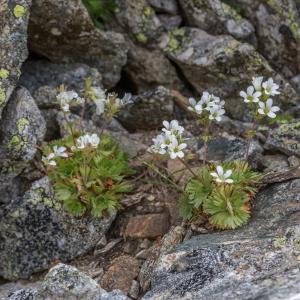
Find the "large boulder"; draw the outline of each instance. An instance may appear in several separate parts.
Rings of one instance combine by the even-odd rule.
[[[104,85],[109,88],[115,85],[119,80],[122,67],[126,64],[127,54],[127,46],[124,38],[122,34],[108,31],[103,31],[95,27],[88,13],[81,0],[63,1],[65,0],[34,0],[30,11],[29,34],[29,49],[34,52],[44,56],[54,62],[63,63],[84,63],[90,66],[98,69],[103,76]]]
[[[29,13],[29,8],[31,4],[31,0],[21,0],[17,1],[13,0],[1,0],[0,5],[0,55],[1,59],[0,66],[0,120],[1,118],[2,111],[11,95],[17,83],[20,73],[20,69],[28,54],[27,47],[27,28]]]
[[[272,77],[280,86],[281,94],[276,98],[282,109],[290,108],[296,105],[299,97],[289,83],[273,70],[268,63],[251,45],[239,42],[230,36],[212,36],[199,29],[193,28],[182,28],[170,33],[168,37],[162,45],[170,58],[178,65],[187,79],[200,94],[206,90],[226,100],[226,108],[230,115],[237,119],[243,119],[245,107],[244,103],[239,95],[239,91],[246,88],[251,83],[252,77],[261,75],[266,77]]]
[[[117,290],[108,293],[97,284],[97,282],[88,276],[71,266],[60,263],[52,268],[38,287],[21,289],[7,296],[7,299],[12,300],[47,300],[51,299],[60,300],[78,300],[82,299],[89,300],[128,300],[130,299]]]
[[[2,258],[0,264],[0,275],[8,279],[25,278],[29,277],[32,273],[44,270],[50,267],[53,262],[57,260],[62,261],[67,261],[87,252],[92,249],[103,236],[109,228],[116,214],[109,215],[101,219],[97,219],[90,217],[78,218],[74,217],[66,212],[59,201],[55,197],[48,178],[45,177],[32,184],[29,190],[25,192],[22,196],[16,197],[9,203],[1,207],[0,216],[0,254]]]
[[[152,290],[142,299],[174,299],[206,299],[211,300],[232,299],[298,299],[300,291],[299,265],[300,243],[300,197],[299,193],[300,179],[273,185],[260,192],[255,199],[252,218],[249,224],[238,230],[230,230],[197,236],[185,242],[166,254],[161,258],[152,278]]]
[[[37,150],[36,145],[43,140],[46,131],[46,127],[44,119],[41,114],[29,92],[24,88],[17,88],[12,95],[3,113],[3,117],[0,123],[0,133],[1,137],[0,144],[0,203],[10,202],[20,191],[20,184],[18,178],[18,176],[34,157]]]
[[[253,26],[249,21],[245,19],[233,8],[227,4],[219,0],[196,0],[192,1],[188,0],[180,0],[179,2],[183,11],[186,21],[188,25],[193,27],[197,27],[207,32],[215,35],[220,34],[228,34],[239,40],[245,40],[256,43],[255,34],[254,35],[255,30]]]

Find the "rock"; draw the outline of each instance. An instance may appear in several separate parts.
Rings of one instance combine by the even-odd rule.
[[[137,92],[140,93],[151,89],[155,89],[159,85],[172,89],[173,88],[179,89],[183,86],[181,82],[177,75],[176,71],[174,67],[168,59],[163,54],[160,49],[152,49],[150,50],[131,44],[128,54],[128,61],[126,66],[125,71],[128,77],[133,84]]]
[[[139,269],[139,264],[138,260],[128,255],[123,255],[113,260],[111,265],[107,271],[102,278],[101,282],[101,286],[105,289],[109,290],[118,289],[122,291],[126,295],[128,294],[131,288],[132,282],[138,275]]]
[[[23,293],[19,292],[20,298],[18,299],[25,299],[30,299],[29,295],[34,293],[41,284],[41,282],[40,281],[34,282],[23,282],[18,281],[16,282],[11,282],[3,284],[0,285],[0,298],[1,300],[12,299],[8,296],[13,294],[16,295],[16,293],[15,292],[22,290],[22,292]],[[28,291],[27,294],[28,294],[27,298],[25,296],[22,298],[21,295],[22,293],[25,294],[24,290]],[[17,298],[15,295],[15,299]]]
[[[134,299],[137,299],[139,295],[139,287],[140,289],[139,283],[135,280],[133,280],[132,283],[129,293],[129,296]]]
[[[7,279],[28,278],[32,273],[44,270],[50,267],[52,262],[56,260],[65,261],[72,259],[91,250],[106,232],[114,219],[116,215],[111,215],[101,219],[95,219],[91,217],[79,218],[74,217],[66,212],[60,203],[55,198],[47,176],[31,184],[30,189],[21,196],[12,199],[11,202],[1,207],[0,216],[0,254],[2,258],[0,264],[0,275]]]
[[[31,9],[29,27],[29,49],[34,52],[40,54],[54,62],[61,63],[84,63],[91,67],[98,69],[103,76],[103,82],[106,88],[112,88],[119,80],[122,67],[126,64],[127,54],[127,48],[125,40],[122,34],[108,31],[103,31],[95,27],[86,9],[80,0],[75,0],[71,3],[60,0],[34,0]]]
[[[80,63],[75,63],[63,64],[53,63],[46,60],[29,60],[22,66],[22,74],[20,78],[20,84],[26,87],[33,95],[40,108],[46,108],[53,107],[52,103],[57,93],[57,88],[62,84],[66,85],[69,90],[74,90],[79,93],[84,88],[85,78],[90,77],[93,86],[102,86],[102,76],[97,69],[88,66],[88,65]]]
[[[160,13],[165,13],[173,15],[176,15],[178,12],[179,11],[177,2],[175,1],[177,0],[148,0],[148,2],[155,10],[156,11]]]
[[[296,7],[296,1],[286,0],[273,0],[269,1],[251,0],[229,0],[228,2],[236,9],[243,12],[244,16],[248,19],[255,25],[257,38],[258,38],[258,48],[260,52],[270,63],[276,70],[281,72],[285,77],[290,78],[299,73],[299,48],[300,44],[299,17],[299,12]]]
[[[143,129],[148,130],[157,128],[162,126],[163,120],[168,120],[174,117],[174,108],[173,97],[168,89],[160,86],[155,89],[148,91],[140,95],[132,97],[133,103],[124,108],[118,115],[118,119],[125,128],[129,130]]]
[[[182,17],[179,15],[174,15],[174,16],[166,14],[159,14],[158,17],[164,28],[167,32],[175,29],[176,28],[180,27],[180,26],[183,21]]]
[[[270,131],[265,146],[266,149],[276,150],[288,155],[294,155],[300,157],[300,120],[295,120],[295,121],[288,123],[281,124],[279,127]]]
[[[0,55],[1,59],[0,68],[0,120],[1,118],[2,111],[11,95],[16,85],[20,75],[20,69],[28,54],[27,47],[27,29],[29,13],[29,9],[31,4],[31,0],[20,0],[16,1],[12,0],[2,0],[0,7]]]
[[[255,30],[252,24],[247,20],[237,13],[237,11],[229,5],[218,0],[210,0],[206,1],[200,0],[193,1],[185,0],[179,0],[180,5],[183,11],[187,24],[192,27],[197,27],[209,33],[214,35],[223,34],[227,34],[231,35],[235,38],[238,39],[251,41],[255,43]]]
[[[117,8],[115,11],[115,18],[119,28],[113,28],[129,36],[130,39],[144,45],[156,42],[159,38],[162,32],[162,26],[153,9],[149,5],[146,0],[137,0],[133,1],[129,0],[116,0]]]
[[[281,154],[275,154],[273,155],[264,155],[262,161],[263,165],[267,168],[264,171],[265,173],[272,172],[272,171],[279,172],[283,171],[289,167],[289,164],[286,156]]]
[[[40,286],[34,289],[33,288],[20,290],[14,293],[7,298],[9,300],[48,300],[52,299],[59,300],[78,300],[82,299],[89,300],[130,300],[119,291],[115,290],[109,293],[104,290],[91,278],[71,266],[60,263],[51,269]]]
[[[11,201],[18,193],[20,189],[20,185],[17,177],[30,162],[34,157],[36,153],[36,145],[43,140],[46,130],[45,122],[41,114],[29,92],[24,88],[18,88],[13,93],[4,111],[2,120],[0,123],[0,132],[1,136],[0,147],[0,190],[1,196],[0,203],[5,203]]]
[[[299,193],[300,179],[272,185],[257,194],[252,211],[252,218],[248,224],[239,230],[231,230],[202,235],[192,238],[163,255],[152,276],[152,290],[145,295],[143,299],[224,299],[296,299],[299,294],[299,258],[300,250],[299,246],[300,236],[299,216],[300,210],[300,197]]]
[[[265,59],[251,46],[245,43],[241,43],[229,36],[212,36],[199,29],[193,28],[181,28],[169,33],[168,39],[161,44],[170,57],[180,68],[187,79],[200,94],[205,90],[214,94],[226,101],[225,107],[229,115],[236,119],[242,120],[248,117],[244,114],[245,106],[239,95],[239,91],[248,87],[251,82],[253,76],[263,75],[265,78],[272,77],[280,85],[281,93],[275,100],[285,110],[296,105],[298,97],[296,93],[289,83],[273,70]]]
[[[124,234],[125,236],[133,238],[153,238],[164,235],[167,231],[169,226],[168,216],[165,214],[149,214],[145,215],[141,215],[135,216],[130,218],[127,224]]]
[[[247,145],[247,141],[227,134],[223,134],[222,136],[218,136],[209,141],[208,143],[207,160],[213,162],[222,161],[224,162],[236,160],[242,160],[245,158]],[[255,141],[252,141],[250,146],[249,157],[249,162],[252,167],[256,169],[260,162],[261,154],[263,151],[262,147]],[[203,142],[199,142],[199,150],[197,152],[201,161],[204,157],[204,146]]]

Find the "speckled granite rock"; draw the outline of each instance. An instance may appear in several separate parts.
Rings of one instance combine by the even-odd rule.
[[[265,146],[267,149],[271,149],[279,151],[288,155],[294,155],[300,157],[300,120],[298,119],[292,122],[280,125],[277,129],[271,130],[267,139]]]
[[[226,101],[226,108],[230,116],[240,120],[245,118],[244,112],[245,106],[239,95],[239,91],[246,88],[251,82],[253,76],[262,75],[266,77],[272,77],[280,85],[281,93],[276,99],[283,109],[290,108],[296,105],[299,97],[289,83],[273,70],[265,59],[250,45],[245,43],[241,43],[229,36],[212,36],[199,29],[193,28],[182,28],[171,32],[166,40],[161,45],[165,50],[170,58],[179,66],[188,80],[195,88],[200,93],[206,90],[217,95]]]
[[[3,113],[3,118],[0,123],[0,135],[1,133],[0,147],[0,203],[11,201],[21,188],[17,177],[35,156],[36,152],[36,144],[43,140],[46,130],[45,122],[41,114],[29,92],[24,88],[17,88],[12,95]]]
[[[169,90],[161,86],[157,87],[157,88],[132,97],[133,103],[127,106],[118,114],[118,118],[121,123],[125,128],[130,130],[143,129],[147,130],[160,127],[162,126],[162,121],[174,118],[174,109],[173,96],[171,96]]]
[[[58,264],[49,271],[44,280],[39,287],[35,288],[19,290],[10,295],[7,299],[12,300],[75,300],[79,300],[83,299],[88,300],[130,300],[119,291],[115,290],[108,293],[99,286],[96,281],[71,266],[63,264]]]
[[[0,55],[1,59],[0,64],[0,120],[2,111],[5,105],[13,91],[20,75],[20,67],[27,57],[28,52],[27,49],[27,28],[29,13],[29,8],[31,4],[31,0],[21,0],[17,1],[13,0],[1,0],[0,5]]]
[[[99,241],[109,228],[115,217],[114,214],[102,219],[95,219],[90,217],[82,218],[77,218],[70,215],[64,210],[60,202],[58,202],[55,198],[47,176],[33,183],[29,190],[22,196],[16,197],[8,204],[1,207],[0,214],[0,255],[2,258],[0,262],[0,275],[7,279],[26,278],[35,272],[41,271],[50,267],[53,260],[67,261],[87,252]]]
[[[152,277],[152,290],[144,296],[143,300],[166,300],[170,299],[177,300],[187,300],[205,299],[209,300],[234,299],[248,300],[261,299],[298,299],[300,294],[300,267],[299,262],[300,246],[300,223],[299,219],[300,209],[300,179],[278,184],[269,187],[260,192],[255,199],[252,218],[247,226],[237,230],[219,232],[197,236],[183,243],[162,257]]]
[[[84,63],[90,66],[98,69],[103,76],[103,83],[108,88],[113,87],[119,80],[122,67],[126,64],[127,54],[127,48],[125,40],[122,34],[108,31],[103,31],[95,27],[84,6],[81,0],[66,1],[62,0],[34,0],[30,12],[29,33],[29,49],[48,58],[53,62],[66,63]]]
[[[237,39],[252,41],[254,44],[256,40],[254,26],[247,20],[242,17],[236,10],[227,4],[218,0],[196,0],[192,1],[186,0],[180,0],[179,2],[182,8],[187,24],[193,27],[197,27],[207,32],[215,35],[222,34],[227,34],[231,35]]]

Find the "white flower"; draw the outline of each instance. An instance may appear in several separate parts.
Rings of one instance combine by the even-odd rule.
[[[105,109],[105,105],[107,102],[107,98],[105,92],[106,91],[99,87],[91,87],[91,89],[93,93],[93,100],[96,106],[96,114],[99,115],[103,114]]]
[[[162,134],[158,135],[157,134],[156,138],[152,138],[153,144],[149,149],[149,151],[153,153],[157,153],[162,154],[162,155],[166,153],[166,150],[162,146],[163,142],[164,144],[165,138]]]
[[[184,157],[184,153],[185,152],[181,151],[187,147],[187,144],[183,143],[179,144],[177,139],[174,139],[170,145],[169,146],[168,151],[171,159],[173,159],[178,158],[176,157],[182,158]]]
[[[61,109],[65,112],[69,112],[70,111],[69,106],[70,108],[69,104],[64,101],[62,101],[60,105],[61,105]]]
[[[258,77],[253,77],[252,80],[252,84],[254,87],[256,91],[261,91],[262,88],[261,87],[262,82],[263,78],[262,76]]]
[[[276,114],[274,114],[280,110],[281,109],[277,106],[273,106],[273,100],[269,98],[270,99],[267,99],[266,103],[264,102],[260,102],[258,103],[259,105],[258,113],[262,115],[266,115],[271,118],[275,118],[276,116]]]
[[[190,106],[188,106],[188,110],[192,111],[200,115],[201,114],[202,114],[203,109],[201,101],[198,102],[198,104],[194,98],[189,98],[189,100]]]
[[[221,118],[225,113],[225,111],[222,106],[216,105],[209,108],[210,115],[209,116],[210,121],[211,120],[215,120],[219,122],[220,122],[222,118]]]
[[[53,159],[55,158],[55,154],[54,153],[50,153],[47,157],[44,157],[43,155],[42,160],[45,165],[56,166],[56,162]]]
[[[272,78],[270,78],[266,81],[262,84],[262,85],[264,89],[264,91],[267,95],[274,96],[281,93],[278,91],[279,85],[275,84]]]
[[[229,178],[232,174],[232,170],[228,170],[224,173],[223,167],[221,166],[217,166],[216,168],[216,172],[209,173],[215,178],[216,182],[223,183],[229,183],[229,184],[233,183],[233,180]]]
[[[70,103],[73,101],[77,102],[79,104],[83,103],[84,100],[78,96],[78,94],[74,91],[62,91],[64,92],[60,92],[56,97],[57,99],[60,104],[61,108],[64,112],[69,112]]]
[[[253,86],[249,86],[247,89],[247,92],[243,91],[240,92],[240,96],[243,98],[245,103],[255,103],[259,102],[259,97],[261,96],[261,92],[258,91],[254,92],[254,88]]]
[[[177,120],[172,120],[171,122],[165,121],[163,121],[164,128],[161,130],[168,134],[173,135],[181,135],[183,133],[184,129],[182,126],[180,126]]]
[[[176,141],[176,136],[173,136],[175,135],[168,133],[170,132],[166,132],[164,133],[166,134],[162,135],[163,139],[162,142],[161,147],[165,149],[166,148],[167,148],[172,144],[175,139]]]
[[[93,135],[86,134],[84,135],[79,137],[76,141],[76,145],[78,149],[83,149],[87,147],[88,146],[90,146],[94,148],[98,148],[97,147],[100,142],[100,139],[97,134],[91,134]]]
[[[59,146],[54,146],[53,148],[53,152],[56,158],[57,157],[66,157],[64,158],[68,157],[68,154],[66,152],[66,147],[62,146],[58,147]]]

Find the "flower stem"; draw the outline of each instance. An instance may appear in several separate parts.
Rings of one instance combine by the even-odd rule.
[[[249,158],[250,153],[250,149],[251,145],[254,132],[254,131],[256,127],[256,119],[255,119],[252,124],[251,128],[248,132],[247,144],[245,158],[244,160],[245,164],[246,164]]]
[[[208,143],[210,127],[210,122],[206,122],[205,126],[204,135],[204,149],[203,164],[206,165],[208,150]]]
[[[84,99],[84,100],[81,112],[80,119],[80,131],[82,131],[83,125],[84,114],[85,114],[87,100],[85,96]]]
[[[188,166],[184,160],[178,157],[178,159],[186,168],[190,173],[200,181],[202,181],[202,179],[189,167],[191,166]]]
[[[72,138],[74,146],[76,144],[74,132],[71,124],[68,119],[67,115],[64,111],[63,115],[64,113],[64,118],[67,124],[67,127],[68,125]]]

